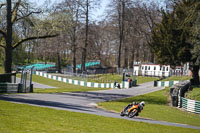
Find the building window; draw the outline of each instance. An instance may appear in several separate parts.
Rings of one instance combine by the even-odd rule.
[[[145,70],[147,70],[147,66],[145,66]]]
[[[163,71],[165,71],[165,67],[163,67]]]
[[[156,67],[154,67],[154,70],[156,70]]]
[[[167,66],[166,69],[167,72],[169,70]]]
[[[162,69],[162,67],[160,67],[160,72]]]
[[[143,65],[142,67],[142,71],[144,69]]]
[[[149,65],[148,70],[150,70],[150,66]]]

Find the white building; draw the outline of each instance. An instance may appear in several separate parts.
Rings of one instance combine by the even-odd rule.
[[[152,64],[143,64],[139,65],[134,65],[134,75],[150,76],[163,77],[161,76],[168,77],[169,77],[171,73],[170,74],[171,70],[170,65],[166,65]]]

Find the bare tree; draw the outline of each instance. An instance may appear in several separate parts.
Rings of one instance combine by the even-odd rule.
[[[2,34],[6,41],[5,43],[5,47],[4,45],[0,45],[1,47],[5,49],[5,66],[4,68],[6,73],[10,73],[12,70],[12,51],[24,42],[31,40],[38,39],[42,39],[46,38],[53,37],[57,36],[57,34],[51,34],[39,36],[33,36],[25,38],[20,39],[20,40],[13,44],[12,41],[12,35],[13,31],[12,29],[14,24],[15,24],[21,20],[30,17],[32,14],[39,13],[41,12],[35,11],[23,12],[23,10],[19,10],[25,8],[25,6],[23,5],[21,0],[18,0],[15,4],[14,2],[14,6],[12,9],[12,4],[11,0],[7,0],[7,4],[2,5],[2,6],[6,5],[7,14],[6,19],[6,24],[7,24],[6,28],[4,28],[0,29],[0,33]],[[3,10],[2,7],[0,10]]]
[[[71,48],[72,52],[73,56],[72,54],[73,69],[73,73],[76,73],[76,57],[77,47],[78,43],[77,45],[78,33],[76,32],[79,32],[80,24],[80,19],[82,12],[81,5],[82,7],[82,1],[72,0],[65,0],[65,1],[61,3],[58,6],[62,9],[60,10],[65,10],[70,13],[71,17],[70,23],[71,21],[71,28],[70,26],[67,32],[69,36],[69,38],[71,42]]]

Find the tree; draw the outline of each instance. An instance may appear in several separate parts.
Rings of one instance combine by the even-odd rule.
[[[86,2],[85,7],[86,5],[85,9],[86,7],[85,12],[85,44],[83,48],[82,55],[81,67],[81,71],[84,72],[85,70],[85,65],[87,53],[88,41],[88,31],[89,17],[89,0],[84,1]]]
[[[15,24],[21,20],[29,18],[31,15],[37,13],[37,14],[41,12],[37,11],[33,11],[31,10],[28,12],[23,12],[23,9],[26,8],[26,4],[20,0],[18,0],[14,5],[12,9],[12,2],[11,0],[7,0],[7,3],[5,4],[1,4],[0,6],[0,10],[4,10],[3,9],[2,7],[6,6],[7,13],[6,14],[6,22],[7,26],[0,29],[0,34],[2,34],[5,39],[5,45],[2,45],[1,43],[0,47],[4,48],[5,52],[5,59],[4,68],[6,73],[10,73],[12,70],[12,54],[13,50],[17,48],[19,46],[24,42],[31,40],[38,39],[42,39],[46,38],[53,37],[57,36],[57,34],[50,34],[39,36],[33,36],[25,38],[19,39],[16,43],[12,43],[13,28],[14,24]]]
[[[200,2],[197,0],[183,0],[179,1],[175,1],[173,6],[173,10],[172,11],[168,11],[162,10],[162,22],[156,26],[153,30],[153,34],[152,39],[151,46],[155,54],[156,58],[159,63],[173,65],[171,66],[181,65],[187,62],[191,62],[190,63],[194,84],[198,85],[199,83],[199,74],[198,76],[200,61],[199,63],[200,57],[199,39],[200,31],[199,15],[200,9]]]
[[[77,61],[76,57],[78,44],[77,44],[79,28],[80,28],[80,19],[79,21],[82,12],[81,7],[83,5],[82,1],[78,0],[80,1],[74,0],[65,0],[65,1],[59,4],[58,7],[62,9],[61,10],[65,11],[69,13],[71,17],[70,21],[71,25],[70,26],[66,32],[68,33],[69,38],[69,42],[71,45],[71,49],[73,56],[72,54],[73,69],[73,73],[76,73],[76,59]]]
[[[121,66],[121,48],[123,44],[124,38],[124,24],[125,10],[125,0],[119,0],[118,3],[118,21],[119,25],[118,23],[119,31],[119,43],[118,58],[118,68],[122,67]]]
[[[93,0],[83,0],[83,2],[81,6],[82,6],[82,12],[83,10],[85,21],[84,19],[85,23],[85,35],[84,46],[82,48],[82,52],[81,67],[81,71],[84,72],[86,70],[85,65],[85,64],[87,57],[87,53],[88,43],[89,45],[88,41],[89,25],[89,19],[90,13],[90,9],[96,7],[99,3],[101,1]]]

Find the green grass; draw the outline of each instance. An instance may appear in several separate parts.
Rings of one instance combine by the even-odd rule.
[[[122,75],[116,74],[99,74],[95,75],[91,75],[87,78],[74,77],[70,76],[58,75],[61,77],[65,77],[66,78],[79,80],[91,82],[100,83],[114,83],[115,81],[121,83],[122,81]],[[154,77],[148,77],[140,76],[136,76],[137,83],[139,84],[152,81],[157,80],[160,78]],[[59,74],[51,74],[53,75],[57,75]],[[132,79],[135,77],[129,77]]]
[[[138,76],[136,77],[137,83],[137,84],[141,84],[147,82],[149,82],[160,79],[156,77],[146,77],[142,76]]]
[[[0,66],[0,74],[3,74],[4,72],[4,67]]]
[[[194,114],[189,113],[185,111],[182,111],[176,108],[168,106],[168,101],[169,88],[166,88],[166,89],[139,96],[129,98],[121,100],[116,101],[106,102],[99,103],[99,106],[109,110],[113,110],[119,112],[123,109],[123,107],[134,101],[141,102],[139,101],[144,101],[146,102],[146,106],[145,106],[143,111],[140,114],[141,117],[151,118],[152,119],[166,121],[178,123],[182,123],[187,124],[200,126],[200,115]]]
[[[195,87],[191,90],[193,91],[189,91],[185,94],[186,98],[194,100],[196,100],[200,101],[200,87]]]
[[[52,109],[21,104],[11,103],[0,100],[0,118],[1,122],[0,127],[0,132],[3,133],[161,133],[159,132],[168,133],[166,132],[173,133],[199,133],[199,130],[176,127],[167,126],[151,124],[139,122],[130,121],[121,119],[105,117],[87,114]]]
[[[122,81],[122,75],[116,75],[118,74],[113,75],[109,74],[111,75],[99,75],[98,78],[95,79],[95,78],[88,79],[89,82],[95,82],[99,83],[97,82],[103,82],[104,80],[105,84],[107,82],[112,82],[112,83],[116,81],[117,82],[121,83]],[[154,77],[148,77],[140,76],[136,76],[137,84],[141,84],[142,83],[154,81],[154,80],[158,80],[160,78]],[[130,78],[133,79],[133,77]]]
[[[103,89],[105,88],[100,88],[86,87],[75,85],[70,84],[54,80],[50,79],[35,75],[33,75],[33,81],[38,83],[45,84],[51,86],[56,87],[58,88],[44,89],[34,88],[34,92],[39,93],[53,93],[68,92],[76,92],[91,91],[100,90],[104,90],[107,88]],[[16,75],[19,77],[20,77],[20,75]]]
[[[122,81],[122,75],[116,74],[99,74],[97,75],[93,76],[95,77],[88,78],[88,82],[105,83],[114,83],[115,81],[121,83]]]
[[[52,93],[69,92],[78,92],[89,91],[104,90],[109,88],[101,88],[85,87],[77,85],[68,84],[63,82],[58,81],[46,78],[36,75],[33,75],[33,81],[38,83],[45,84],[50,86],[57,87],[57,88],[46,89],[38,88],[34,88],[34,92],[39,93]],[[146,77],[138,77],[136,78],[137,80],[137,84],[140,84],[145,82],[149,82],[154,80],[158,78]],[[19,73],[17,76],[17,77],[21,77]],[[115,77],[113,78],[115,78],[119,77],[117,76]]]
[[[193,77],[189,76],[171,76],[173,77],[168,77],[168,78],[161,80],[164,81],[174,81],[185,80],[189,80]]]

